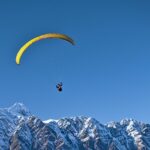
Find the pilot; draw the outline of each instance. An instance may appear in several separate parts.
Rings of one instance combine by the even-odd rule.
[[[62,90],[62,84],[63,86],[62,82],[61,82],[57,84],[56,87],[59,92],[63,91]]]

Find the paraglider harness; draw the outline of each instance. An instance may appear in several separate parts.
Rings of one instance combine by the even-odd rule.
[[[57,84],[56,87],[59,92],[63,91],[62,90],[62,84],[63,86],[62,82],[61,82]]]

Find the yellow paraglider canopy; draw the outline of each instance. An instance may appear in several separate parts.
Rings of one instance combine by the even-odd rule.
[[[43,39],[52,38],[56,38],[65,40],[69,42],[74,45],[74,41],[69,37],[67,35],[55,33],[47,33],[49,34],[44,34],[36,37],[32,39],[23,45],[18,52],[16,56],[16,64],[20,64],[20,61],[23,54],[29,46],[38,41]]]

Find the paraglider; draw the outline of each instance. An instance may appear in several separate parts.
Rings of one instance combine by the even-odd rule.
[[[49,34],[44,34],[36,37],[30,40],[21,47],[16,56],[16,64],[18,64],[19,66],[22,56],[29,46],[30,46],[34,43],[41,40],[49,38],[55,38],[64,40],[70,42],[73,46],[74,44],[73,38],[72,40],[69,36],[63,34],[55,33],[47,33]],[[59,92],[63,91],[62,90],[62,84],[63,86],[62,82],[61,82],[57,84],[56,87]]]
[[[20,61],[24,52],[26,51],[29,46],[38,41],[43,39],[52,38],[62,39],[69,42],[73,45],[74,45],[74,41],[68,36],[63,34],[55,33],[47,33],[49,34],[44,34],[36,37],[30,40],[21,47],[16,56],[16,64],[20,64]]]
[[[57,84],[56,87],[59,92],[62,92],[62,84],[63,86],[62,82],[61,82]]]

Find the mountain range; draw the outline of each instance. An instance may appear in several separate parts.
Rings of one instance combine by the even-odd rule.
[[[106,124],[102,124],[94,118],[82,116],[76,117],[72,117],[64,118],[56,120],[51,119],[44,121],[30,113],[30,111],[21,103],[16,103],[8,108],[0,108],[0,150],[150,150],[150,124],[143,123],[132,119],[124,119],[119,122],[111,122]]]

